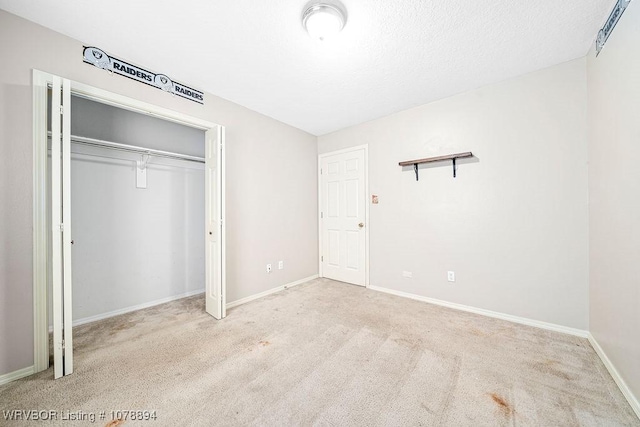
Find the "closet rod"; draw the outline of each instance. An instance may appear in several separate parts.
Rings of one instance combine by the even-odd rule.
[[[205,163],[205,158],[172,152],[147,148],[143,147],[91,138],[71,135],[72,142],[79,143],[86,145],[105,148],[109,148],[117,150],[137,153],[142,154],[147,154],[159,157],[190,161],[202,163]]]

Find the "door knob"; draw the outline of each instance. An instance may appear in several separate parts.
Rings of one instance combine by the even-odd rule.
[[[359,228],[363,228],[364,226],[364,224],[365,223],[361,222],[358,224]]]

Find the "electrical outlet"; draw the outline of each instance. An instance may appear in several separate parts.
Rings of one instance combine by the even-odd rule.
[[[267,264],[266,269],[267,273],[271,273],[272,269],[272,264]]]
[[[281,270],[284,268],[284,264],[283,261],[279,261],[278,264],[278,269]]]
[[[403,271],[402,273],[402,277],[407,278],[412,278],[412,272],[407,271]]]
[[[448,271],[447,274],[447,278],[449,282],[455,282],[455,272],[453,271]]]

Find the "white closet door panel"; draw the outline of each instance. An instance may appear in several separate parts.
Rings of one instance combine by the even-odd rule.
[[[73,321],[72,308],[72,274],[71,235],[72,231],[71,210],[71,102],[70,82],[68,79],[63,79],[62,98],[63,113],[62,124],[62,217],[64,226],[62,235],[63,257],[63,305],[64,347],[63,351],[64,361],[64,375],[70,375],[73,371],[73,333],[72,325]]]
[[[63,276],[61,214],[62,204],[61,169],[61,116],[60,112],[62,79],[54,75],[52,82],[51,141],[51,220],[52,262],[52,295],[53,329],[54,378],[64,377],[63,348],[63,303],[62,296]]]
[[[223,294],[222,277],[222,207],[221,203],[222,177],[222,155],[221,151],[222,129],[219,125],[217,128],[207,131],[205,135],[206,146],[205,151],[205,226],[206,237],[205,255],[206,311],[217,319],[225,318],[225,299]]]
[[[52,162],[51,171],[51,205],[52,261],[52,299],[53,321],[54,379],[73,373],[72,299],[71,240],[71,211],[70,156],[71,152],[70,129],[70,105],[71,97],[69,80],[54,76],[52,80],[51,149]]]

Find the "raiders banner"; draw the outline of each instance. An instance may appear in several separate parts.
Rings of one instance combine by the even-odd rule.
[[[128,63],[119,59],[110,56],[100,49],[93,47],[84,47],[83,58],[84,62],[106,70],[155,87],[170,93],[204,105],[204,93],[174,81],[164,74],[156,74]]]

